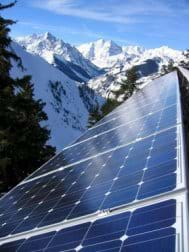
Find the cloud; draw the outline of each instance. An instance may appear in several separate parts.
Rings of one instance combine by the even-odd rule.
[[[137,21],[133,18],[127,17],[125,14],[115,15],[114,10],[110,7],[109,9],[107,4],[106,8],[98,7],[85,4],[80,1],[68,0],[46,0],[42,1],[36,0],[37,1],[33,1],[32,5],[39,8],[48,10],[55,13],[64,15],[77,17],[94,20],[99,21],[118,23],[127,24],[131,23],[135,23]],[[108,0],[107,3],[108,5]]]
[[[39,8],[48,10],[55,13],[63,15],[71,16],[100,21],[126,24],[143,22],[144,17],[150,17],[154,16],[155,17],[159,16],[160,17],[173,17],[179,13],[188,13],[189,9],[189,6],[185,0],[181,0],[177,2],[170,0],[139,0],[129,0],[125,1],[121,0],[108,0],[104,1],[100,0],[91,1],[83,0],[42,0],[44,1],[37,0],[33,0],[32,5]]]

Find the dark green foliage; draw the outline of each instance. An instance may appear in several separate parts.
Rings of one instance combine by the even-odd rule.
[[[93,108],[89,115],[88,124],[88,128],[90,128],[98,121],[102,118],[102,114],[99,109],[99,108],[98,104],[94,109]]]
[[[15,23],[11,20],[5,19],[0,16],[0,192],[10,189],[27,175],[32,172],[51,157],[55,152],[56,149],[46,144],[49,138],[50,131],[45,127],[40,126],[40,122],[47,120],[47,116],[43,110],[45,104],[40,100],[34,100],[33,87],[30,76],[25,76],[22,78],[13,79],[10,75],[10,71],[12,67],[11,61],[16,60],[20,66],[21,62],[17,55],[9,49],[10,47],[11,40],[9,36],[9,25]],[[5,9],[14,5],[14,3],[6,6],[0,5],[0,10]]]
[[[116,107],[120,105],[121,103],[114,99],[112,99],[108,98],[105,103],[102,107],[101,109],[102,113],[102,117],[103,117],[113,111]]]
[[[138,75],[135,67],[131,67],[133,68],[127,70],[126,75],[126,79],[122,80],[122,82],[120,84],[120,89],[115,91],[113,91],[113,93],[116,97],[117,99],[120,96],[122,96],[123,101],[124,101],[130,97],[133,93],[136,89],[137,91],[137,85],[136,81],[138,80]]]
[[[97,106],[90,112],[88,122],[88,128],[90,128],[94,125],[105,116],[115,109],[117,106],[121,104],[121,103],[114,99],[112,99],[108,98],[101,108],[101,110],[100,111],[99,106]]]
[[[187,50],[183,52],[183,56],[185,57],[185,60],[180,62],[180,65],[186,68],[189,68],[189,49],[187,49]]]
[[[126,75],[126,79],[121,81],[120,85],[120,89],[116,91],[113,91],[113,93],[116,97],[116,99],[111,99],[109,97],[101,108],[101,112],[99,112],[99,108],[97,108],[89,114],[89,126],[87,127],[92,127],[95,123],[111,112],[124,101],[130,97],[133,93],[133,92],[139,88],[137,88],[137,84],[136,82],[138,78],[138,75],[135,67],[130,68],[132,69],[127,70]],[[119,102],[117,99],[120,96],[122,96],[122,102]]]
[[[56,82],[49,81],[49,85],[54,99],[54,103],[51,103],[53,107],[57,113],[60,113],[60,111],[62,107],[62,101],[61,94],[66,95],[66,92],[63,87],[61,82],[59,81],[54,81]]]

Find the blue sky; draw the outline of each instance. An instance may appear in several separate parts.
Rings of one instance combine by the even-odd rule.
[[[162,45],[167,45],[176,49],[184,49],[189,48],[189,35],[188,31],[189,17],[189,0],[18,0],[16,6],[2,13],[5,17],[10,17],[18,21],[16,25],[12,28],[12,37],[28,35],[34,33],[43,33],[48,31],[67,42],[75,45],[96,40],[100,38],[111,39],[122,45],[134,44],[143,46],[147,48],[151,48],[158,47]],[[2,0],[1,3],[8,3],[8,0]]]

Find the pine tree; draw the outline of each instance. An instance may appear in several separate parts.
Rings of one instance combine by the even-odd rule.
[[[55,149],[45,143],[49,140],[50,132],[46,127],[40,125],[40,123],[47,120],[47,116],[43,110],[45,104],[40,100],[34,100],[33,87],[30,76],[25,76],[22,78],[13,79],[10,75],[10,71],[12,67],[11,61],[17,61],[18,67],[21,67],[21,60],[11,49],[11,39],[9,35],[10,30],[9,26],[15,23],[13,20],[3,18],[0,14],[0,191],[4,191],[9,189],[16,184],[26,176],[37,168],[55,154]],[[14,6],[15,2],[5,5],[0,4],[0,11]]]
[[[175,70],[174,63],[174,62],[171,58],[168,62],[168,64],[167,68],[168,72],[171,72]]]
[[[119,102],[115,99],[112,99],[108,98],[105,103],[102,107],[101,109],[102,113],[102,117],[103,117],[113,111],[115,108],[121,104],[121,102]]]
[[[175,70],[174,61],[171,59],[169,60],[167,65],[162,65],[161,71],[162,75],[168,74],[169,73]]]
[[[115,91],[113,91],[113,93],[116,97],[116,99],[120,96],[122,96],[123,101],[124,101],[130,97],[133,93],[134,91],[138,89],[137,86],[138,75],[136,69],[136,67],[131,67],[133,68],[128,69],[126,73],[126,79],[122,79],[122,82],[120,84],[120,89]]]
[[[102,118],[102,114],[99,109],[99,108],[98,104],[97,106],[95,106],[94,110],[93,108],[89,115],[88,124],[88,128],[90,128],[97,122]]]
[[[189,68],[189,49],[186,50],[182,52],[184,53],[182,53],[185,58],[186,59],[180,62],[181,66],[186,67],[184,68]]]
[[[111,98],[107,98],[106,102],[105,102],[101,108],[101,113],[99,113],[99,109],[97,110],[92,111],[92,112],[89,117],[89,127],[93,126],[96,122],[111,112],[124,101],[130,97],[133,93],[134,91],[138,89],[137,86],[137,82],[136,82],[138,78],[137,72],[135,67],[131,67],[133,68],[127,70],[126,75],[126,79],[122,81],[120,85],[120,89],[116,91],[112,91],[112,92],[116,97],[115,99]],[[122,102],[118,101],[119,96],[122,96]]]

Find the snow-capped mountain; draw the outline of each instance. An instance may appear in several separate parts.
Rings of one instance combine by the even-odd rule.
[[[124,52],[128,54],[129,55],[134,55],[138,56],[136,55],[140,56],[143,52],[144,54],[145,49],[144,47],[138,46],[129,45],[127,46],[122,46],[122,52]]]
[[[85,57],[95,64],[100,67],[106,68],[110,68],[114,67],[118,65],[125,65],[129,63],[135,65],[133,64],[138,64],[145,61],[149,59],[160,58],[161,64],[166,64],[171,58],[175,61],[180,61],[182,58],[182,52],[177,50],[172,49],[166,46],[163,46],[159,48],[151,49],[146,49],[142,47],[138,46],[118,46],[115,42],[111,41],[106,41],[101,39],[94,42],[89,43],[80,45],[78,49]]]
[[[21,45],[26,48],[27,51],[33,54],[39,55],[41,57],[45,59],[48,63],[52,64],[72,79],[80,82],[84,82],[98,75],[103,72],[96,66],[87,59],[74,47],[60,39],[58,39],[48,32],[44,33],[46,34],[38,35],[34,34],[30,36],[22,37],[17,38],[16,41]]]
[[[116,44],[116,43],[111,40],[106,41],[102,39],[97,40],[97,41],[86,44],[84,44],[78,47],[78,49],[83,55],[85,57],[95,64],[96,65],[102,68],[103,67],[109,67],[111,64],[108,59],[111,57],[114,57],[114,55],[120,55],[118,54],[122,53],[122,48]]]
[[[98,104],[102,104],[104,100],[99,96],[96,95],[93,90],[92,90],[84,84],[77,83],[71,79],[59,70],[45,61],[44,59],[38,56],[31,54],[26,51],[19,45],[15,42],[13,42],[12,47],[16,54],[21,57],[22,63],[24,67],[24,72],[14,64],[11,73],[12,77],[20,77],[27,74],[31,75],[34,86],[35,97],[38,99],[42,99],[46,104],[44,109],[48,116],[48,121],[45,123],[51,131],[51,136],[50,143],[59,150],[79,136],[87,128],[88,120],[89,110]]]

